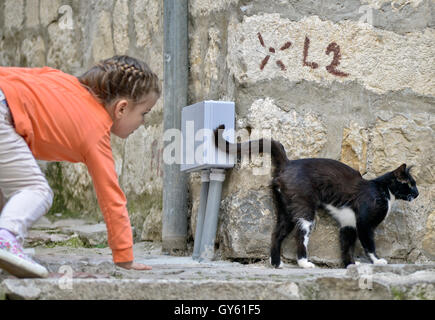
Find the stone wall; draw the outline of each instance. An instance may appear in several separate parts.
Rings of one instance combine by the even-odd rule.
[[[252,130],[270,129],[274,138],[282,142],[290,159],[305,157],[325,157],[343,161],[361,172],[365,178],[371,178],[394,169],[403,163],[416,165],[413,170],[421,195],[411,203],[396,201],[392,212],[375,233],[379,255],[392,262],[421,262],[434,259],[435,245],[433,232],[435,211],[434,195],[435,153],[434,117],[435,107],[435,2],[422,0],[410,1],[381,1],[367,0],[329,1],[293,0],[249,1],[225,0],[218,1],[192,0],[190,4],[190,61],[191,65],[190,100],[217,99],[236,101],[236,128]],[[252,163],[243,162],[227,173],[227,179],[224,186],[218,234],[219,252],[223,258],[267,258],[275,219],[273,204],[268,186],[271,175],[254,175],[253,170],[262,161],[255,158]],[[309,245],[309,254],[315,263],[334,265],[339,264],[338,225],[325,212],[319,212]],[[200,186],[199,176],[192,174],[191,183],[193,204],[191,226],[194,231]],[[284,240],[283,257],[294,262],[296,253],[293,235]],[[362,255],[362,248],[358,246],[357,254]]]
[[[393,262],[424,262],[435,258],[434,150],[435,66],[434,0],[348,0],[344,1],[282,0],[189,0],[189,103],[205,100],[230,100],[236,102],[236,129],[270,129],[274,138],[283,143],[290,159],[305,157],[326,157],[340,160],[359,170],[367,178],[372,178],[405,163],[415,165],[414,171],[421,195],[413,203],[395,202],[392,213],[376,232],[379,255]],[[96,1],[36,0],[5,0],[0,3],[0,65],[38,66],[47,65],[78,75],[97,61],[115,54],[128,54],[144,59],[163,78],[163,0],[110,0]],[[253,175],[262,159],[254,159],[251,163],[243,162],[227,172],[227,178],[224,184],[217,241],[219,255],[226,259],[267,258],[274,221],[274,210],[268,186],[270,174]],[[136,239],[157,240],[161,238],[162,153],[162,98],[144,126],[125,141],[113,138],[113,147],[121,185],[127,195],[129,210],[136,233]],[[51,164],[45,169],[58,197],[53,210],[66,210],[101,218],[89,177],[83,165]],[[335,265],[339,262],[337,225],[327,214],[319,212],[308,250],[314,262]],[[192,174],[190,181],[191,207],[190,234],[192,240],[196,224],[196,214],[199,202],[200,180],[198,174]],[[289,260],[295,260],[294,239],[290,236],[285,242],[282,255]]]
[[[77,76],[83,73],[96,62],[117,54],[127,54],[146,61],[159,78],[163,79],[163,0],[94,0],[90,1],[66,0],[1,0],[0,5],[0,65],[7,66],[40,67],[46,65]],[[163,103],[161,98],[146,119],[146,125],[141,127],[126,140],[113,137],[112,142],[117,171],[121,186],[127,195],[129,211],[136,239],[161,240],[162,174],[162,160],[160,156],[163,144],[162,135]],[[56,195],[51,213],[62,212],[63,216],[71,214],[102,220],[89,174],[85,166],[81,164],[53,163],[41,163]]]

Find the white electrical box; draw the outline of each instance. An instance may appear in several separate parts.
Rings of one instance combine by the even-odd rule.
[[[235,115],[235,103],[227,101],[203,101],[183,108],[182,113],[182,144],[183,156],[180,170],[190,172],[211,168],[232,168],[234,165],[234,155],[229,155],[215,147],[214,136],[214,131],[219,125],[225,124],[225,129],[224,138],[230,142],[234,143]]]

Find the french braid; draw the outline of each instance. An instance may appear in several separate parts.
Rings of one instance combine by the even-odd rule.
[[[109,105],[119,98],[126,98],[131,100],[136,103],[147,94],[154,91],[160,97],[161,91],[159,84],[159,80],[156,74],[152,72],[148,65],[144,62],[128,56],[115,56],[98,63],[84,74],[78,78],[82,85],[87,88],[90,92],[106,106]]]

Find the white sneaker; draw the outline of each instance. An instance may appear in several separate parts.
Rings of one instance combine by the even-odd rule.
[[[4,230],[1,230],[0,237],[0,268],[17,277],[22,278],[44,278],[48,276],[48,270],[34,261],[23,252],[23,249],[17,240],[5,235]]]

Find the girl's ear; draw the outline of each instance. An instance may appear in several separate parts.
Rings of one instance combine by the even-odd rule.
[[[119,119],[123,117],[126,111],[128,105],[128,101],[125,99],[120,99],[115,103],[114,110],[114,115],[116,119]]]

